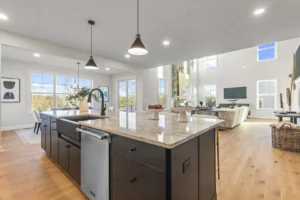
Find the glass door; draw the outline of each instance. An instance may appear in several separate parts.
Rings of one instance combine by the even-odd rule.
[[[135,112],[136,108],[136,80],[132,79],[133,80],[125,80],[119,81],[119,98],[118,102],[119,108],[120,111]]]

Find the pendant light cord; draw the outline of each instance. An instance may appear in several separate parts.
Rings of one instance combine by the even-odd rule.
[[[92,32],[92,27],[93,25],[91,23],[91,57],[93,54],[92,49],[93,51],[92,46],[92,38],[93,40],[92,35],[93,37]]]
[[[137,35],[139,35],[139,0],[137,0]]]
[[[77,65],[78,63],[78,75],[77,84],[77,88],[79,88],[79,67],[80,63],[78,61]]]

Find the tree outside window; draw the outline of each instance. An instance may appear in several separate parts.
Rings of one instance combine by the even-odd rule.
[[[205,85],[204,88],[205,104],[208,107],[216,107],[217,103],[216,89],[217,89],[216,85]]]

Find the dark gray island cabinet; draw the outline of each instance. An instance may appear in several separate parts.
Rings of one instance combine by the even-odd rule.
[[[170,133],[164,138],[157,138],[157,130],[163,132],[163,129],[155,129],[158,125],[158,121],[148,120],[148,116],[144,116],[136,113],[131,113],[134,120],[140,120],[135,130],[124,129],[116,123],[125,119],[118,118],[118,113],[110,118],[77,122],[83,118],[91,118],[74,112],[65,116],[66,111],[60,111],[54,112],[50,111],[41,114],[41,146],[52,160],[59,165],[62,170],[80,184],[82,179],[81,166],[84,157],[81,158],[84,147],[84,144],[81,133],[76,131],[76,127],[87,127],[107,132],[110,134],[108,147],[109,161],[109,178],[106,183],[109,200],[216,200],[216,174],[215,151],[215,127],[222,121],[215,121],[192,118],[194,119],[188,122],[190,129],[186,130],[187,123],[176,124],[176,134]],[[166,116],[164,122],[166,127],[170,127],[176,122]],[[130,116],[126,120],[131,120]],[[69,117],[74,117],[71,121]]]
[[[111,152],[111,199],[114,200],[217,200],[216,193],[215,140],[214,128],[204,133],[199,136],[171,149],[164,148],[138,141],[115,135],[112,135]]]
[[[51,117],[42,113],[40,114],[41,120],[41,146],[45,151],[50,158],[54,161],[67,173],[72,177],[73,177],[76,182],[80,184],[80,178],[81,166],[80,159],[81,161],[80,144],[80,139],[76,140],[72,138],[67,135],[57,132],[57,121],[60,125],[60,122],[55,117]],[[71,133],[79,135],[72,126],[68,133]]]

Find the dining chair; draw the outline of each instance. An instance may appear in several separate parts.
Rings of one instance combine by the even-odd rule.
[[[215,144],[216,142],[216,148],[217,150],[216,155],[217,163],[217,167],[218,179],[220,179],[220,162],[219,147],[219,134],[218,127],[216,127],[215,136],[216,140]],[[220,119],[216,116],[210,115],[206,115],[194,114],[192,117],[211,119]]]
[[[39,112],[37,110],[33,110],[32,113],[33,118],[35,123],[34,126],[34,133],[38,134],[40,128],[41,122],[40,115],[39,117]]]

